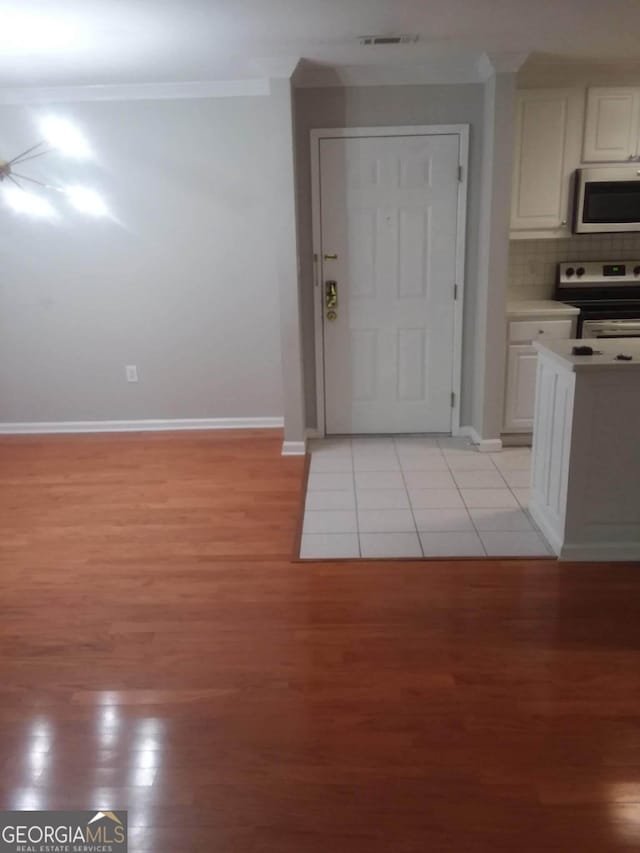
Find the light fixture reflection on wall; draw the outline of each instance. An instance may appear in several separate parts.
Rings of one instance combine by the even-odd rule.
[[[11,209],[18,213],[22,213],[41,218],[48,218],[55,215],[55,209],[48,199],[34,193],[28,192],[16,186],[10,186],[5,188],[3,193],[5,201]]]
[[[52,149],[56,149],[65,156],[81,159],[86,159],[92,157],[92,152],[88,142],[80,130],[70,122],[54,115],[49,115],[42,119],[40,126],[44,139],[41,144],[48,144]]]
[[[66,188],[65,192],[72,206],[79,211],[92,216],[103,216],[107,214],[107,208],[101,196],[94,190],[80,186],[72,186]]]
[[[3,193],[5,201],[14,211],[40,217],[51,217],[55,215],[55,209],[48,198],[40,194],[28,191],[22,183],[37,185],[42,189],[62,194],[76,210],[94,216],[105,216],[108,212],[106,204],[97,192],[88,188],[76,186],[64,187],[54,186],[24,174],[24,169],[30,161],[55,152],[77,159],[86,159],[92,156],[91,148],[82,133],[71,123],[64,119],[54,116],[47,116],[39,123],[44,139],[10,160],[0,160],[0,183],[4,184]]]

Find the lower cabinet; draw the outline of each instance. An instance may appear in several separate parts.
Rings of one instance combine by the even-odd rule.
[[[574,313],[562,315],[557,313],[552,317],[512,314],[509,320],[507,330],[507,356],[503,427],[503,433],[532,433],[533,429],[537,367],[537,353],[532,342],[539,340],[569,339],[576,336],[576,309],[568,309]]]
[[[533,427],[537,361],[537,352],[532,345],[509,344],[507,355],[507,376],[505,402],[504,427],[504,432],[531,432]]]

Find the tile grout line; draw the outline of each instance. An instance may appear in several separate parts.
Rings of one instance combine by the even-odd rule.
[[[349,438],[349,458],[351,459],[352,471],[352,483],[354,498],[354,506],[356,506],[355,478],[352,447],[352,443]],[[354,534],[358,545],[358,555],[361,556],[358,527],[357,508],[354,512],[356,525],[356,530]],[[318,510],[309,510],[309,512],[347,512],[350,510],[338,509],[340,510],[323,508]],[[338,535],[350,535],[348,532],[343,534],[338,531],[331,532],[325,531],[320,534],[306,534],[309,535],[323,535],[327,536]],[[318,489],[313,491],[321,492],[326,491],[343,491],[349,493],[347,489],[332,489],[326,490]],[[307,489],[305,497],[305,517],[306,515],[306,500],[310,490],[307,481]],[[323,473],[334,474],[345,473],[342,471],[316,472],[317,473]],[[325,559],[325,557],[310,557],[306,559]],[[302,534],[304,537],[304,517],[303,524]],[[311,455],[313,459],[314,452],[312,449]],[[301,550],[302,548],[302,535],[301,537]]]
[[[362,491],[372,491],[377,493],[389,491],[403,491],[407,499],[407,501],[414,525],[414,531],[398,530],[384,530],[362,531],[368,535],[376,535],[380,534],[389,535],[394,535],[413,532],[417,532],[417,525],[413,514],[406,483],[404,479],[402,464],[397,452],[396,439],[394,435],[387,436],[376,436],[376,438],[384,437],[390,439],[398,465],[398,470],[366,470],[359,473],[368,473],[391,474],[400,473],[403,484],[402,488],[391,487],[383,488],[379,487],[373,488],[363,488]],[[380,508],[366,509],[362,511],[379,512],[384,512],[407,511],[403,508],[399,508],[393,507],[389,508],[379,507]],[[354,458],[354,477],[356,472]],[[357,523],[359,534],[360,534],[358,518]],[[356,504],[357,502],[357,492],[356,494]]]
[[[388,436],[391,440],[395,456],[398,463],[398,469],[401,476],[404,487],[405,496],[406,495],[414,525],[414,531],[418,536],[419,544],[420,540],[407,489],[403,474],[402,466],[397,451],[395,436]],[[410,531],[391,531],[377,530],[368,533],[368,535],[375,535],[379,534],[390,535],[395,535]],[[356,518],[356,522],[358,530],[358,538],[360,543],[360,531],[359,516],[357,512]],[[392,471],[365,471],[364,473],[397,473]],[[387,512],[394,511],[394,508],[388,509],[381,508],[372,511],[380,511]],[[388,491],[387,489],[376,488],[371,491],[380,492]],[[354,479],[355,477],[355,460],[354,458]],[[356,492],[356,506],[357,504],[357,490]],[[391,557],[388,559],[395,559],[398,557]]]
[[[546,538],[529,512],[528,506],[523,508],[514,492],[511,486],[510,489],[521,510],[530,522],[532,526],[533,531],[535,531],[543,543],[548,553],[552,556],[556,556]]]
[[[532,530],[536,533],[543,543],[548,555],[554,556],[553,552],[550,548],[549,544],[531,516],[528,510],[528,507],[523,507],[513,489],[518,487],[512,487],[507,480],[502,470],[494,462],[493,464],[498,471],[510,493],[516,502],[521,513],[522,512],[532,525]],[[530,457],[529,466],[529,473],[531,468],[531,459]],[[526,531],[513,531],[516,532],[528,532]],[[512,469],[516,471],[521,469]],[[502,531],[493,531],[497,533]]]
[[[406,478],[406,472],[400,454],[400,447],[396,436],[389,436],[394,452],[395,463],[400,474],[402,485],[401,493],[405,496],[413,524],[413,532],[417,535],[421,554],[425,557],[424,549],[415,515],[415,509],[410,498],[409,489]],[[456,471],[451,465],[446,454],[447,446],[443,447],[437,439],[436,444],[440,456],[444,459],[447,472],[453,481],[454,487],[471,522],[472,529],[479,541],[485,556],[490,556],[482,538],[482,533],[478,527],[468,506],[462,494],[462,488],[458,483],[456,477]],[[514,491],[514,487],[509,484],[502,469],[498,466],[493,458],[489,457],[491,462],[491,471],[498,473],[500,479],[504,485],[499,487],[507,491],[514,501],[520,512],[523,512],[532,525],[532,529],[541,540],[546,556],[552,553],[546,540],[528,512],[528,508],[521,505]],[[359,558],[363,558],[362,553],[362,543],[361,539],[363,532],[360,527],[358,493],[356,475],[355,453],[352,440],[348,440],[349,454],[347,458],[351,460],[352,472],[352,484],[354,500],[357,543]],[[320,509],[309,512],[325,512],[329,511],[344,512],[348,510],[336,510],[330,507],[324,507]],[[374,488],[373,492],[380,493],[386,489]],[[398,530],[388,531],[389,534],[398,534],[402,532]],[[500,507],[485,507],[499,512]],[[519,533],[524,531],[505,531],[505,533]],[[387,531],[374,531],[381,534]],[[475,471],[471,467],[468,471]],[[472,485],[466,488],[473,489]],[[334,473],[332,472],[319,472],[323,473]],[[336,491],[348,491],[340,489]]]
[[[450,466],[445,453],[443,451],[443,455],[448,468],[459,494],[464,507],[472,524],[473,528],[480,543],[485,556],[488,557],[488,553],[480,532],[476,526],[475,522],[469,508],[466,504],[464,497],[455,477],[454,471]],[[496,468],[495,464],[491,458],[492,465]]]
[[[359,516],[359,511],[356,482],[355,459],[353,449],[353,437],[349,441],[350,454],[352,469],[352,479],[354,494],[355,515],[356,525],[356,535],[358,550],[358,558],[362,559],[362,551]]]
[[[410,496],[409,491],[405,477],[405,474],[399,454],[395,437],[393,440],[394,451],[397,459],[402,480],[410,509],[412,520],[413,518],[414,528],[417,538],[421,554],[424,559],[425,555],[417,523],[414,512],[414,508]]]

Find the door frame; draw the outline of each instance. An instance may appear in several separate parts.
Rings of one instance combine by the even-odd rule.
[[[458,285],[454,305],[452,390],[454,395],[451,428],[452,435],[460,435],[460,414],[462,367],[463,309],[464,298],[469,141],[469,124],[457,124],[453,125],[435,125],[317,129],[310,130],[313,269],[316,398],[317,427],[315,433],[319,437],[325,437],[325,393],[323,308],[321,283],[323,276],[321,249],[321,230],[320,143],[321,139],[342,138],[457,135],[459,139],[459,157],[460,177],[458,183],[455,260],[455,277],[452,285]]]
[[[451,435],[460,435],[460,398],[462,387],[462,340],[465,270],[467,203],[467,192],[469,169],[469,124],[434,124],[430,125],[407,125],[400,127],[348,127],[322,128],[311,131],[311,208],[313,251],[313,300],[316,382],[316,435],[322,438],[325,434],[324,334],[322,294],[322,247],[320,198],[320,139],[345,139],[369,136],[458,136],[460,176],[458,183],[458,199],[456,223],[455,277],[453,282],[457,287],[453,308],[453,366],[451,387],[454,395],[454,401],[451,412]]]

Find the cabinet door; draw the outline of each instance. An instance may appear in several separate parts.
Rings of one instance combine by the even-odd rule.
[[[579,164],[583,113],[583,96],[580,90],[523,90],[517,94],[514,171],[512,195],[511,230],[566,230],[569,210],[569,192],[571,176]]]
[[[631,87],[618,88],[589,88],[588,93],[583,152],[583,161],[588,162],[612,162],[629,160],[637,154],[640,113],[640,89]]]
[[[505,403],[505,419],[504,428],[505,432],[531,432],[533,428],[537,361],[537,352],[531,345],[509,345],[507,357],[507,377]]]

